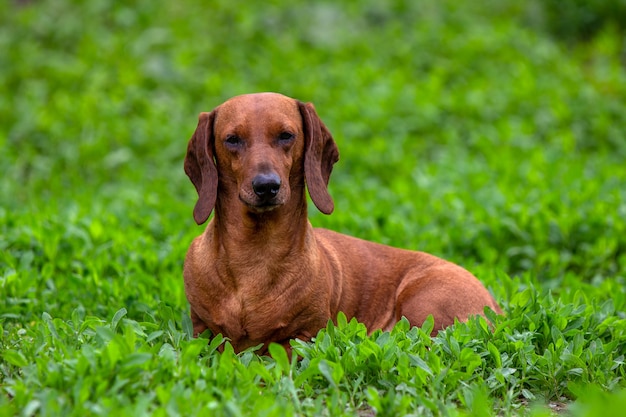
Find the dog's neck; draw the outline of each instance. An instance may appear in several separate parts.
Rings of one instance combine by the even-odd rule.
[[[221,259],[228,263],[228,268],[234,272],[241,266],[249,269],[259,265],[259,270],[270,261],[274,264],[271,269],[279,268],[284,259],[301,259],[302,255],[292,256],[299,252],[305,252],[307,245],[311,244],[311,228],[307,216],[307,205],[304,186],[292,190],[291,199],[283,205],[267,212],[256,213],[241,202],[228,200],[228,196],[237,196],[237,193],[224,192],[219,194],[216,202],[214,218],[212,222],[214,243],[218,252],[224,255]],[[243,274],[233,274],[233,276],[246,276]]]

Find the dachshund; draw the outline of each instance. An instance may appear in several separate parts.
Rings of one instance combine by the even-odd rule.
[[[327,187],[333,166],[339,159],[336,143],[311,103],[304,103],[277,93],[259,93],[236,96],[209,112],[200,113],[198,126],[188,144],[184,167],[199,196],[192,215],[198,225],[205,223],[213,210],[214,215],[203,233],[193,240],[185,258],[183,274],[194,334],[198,335],[207,329],[228,338],[236,352],[259,345],[263,354],[272,341],[282,345],[290,352],[290,339],[310,340],[340,312],[365,324],[369,332],[379,329],[390,330],[404,315],[412,325],[421,325],[431,314],[434,319],[433,334],[459,320],[483,314],[485,306],[498,313],[503,312],[488,291],[471,273],[459,266],[427,253],[390,247],[312,226],[308,220],[306,190],[317,209],[327,215],[333,211],[334,204]]]

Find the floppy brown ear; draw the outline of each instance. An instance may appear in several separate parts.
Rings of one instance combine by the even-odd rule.
[[[330,133],[317,114],[312,103],[304,103],[298,102],[299,108],[302,117],[305,142],[305,156],[304,167],[306,183],[310,197],[317,208],[324,214],[330,214],[334,208],[334,204],[327,187],[334,163],[338,162],[339,156],[338,149]]]
[[[218,181],[218,174],[213,155],[213,135],[212,131],[215,114],[215,110],[210,113],[202,112],[199,116],[199,120],[198,125],[188,144],[184,165],[185,172],[195,187],[199,197],[193,212],[194,219],[198,225],[206,222],[216,202]]]

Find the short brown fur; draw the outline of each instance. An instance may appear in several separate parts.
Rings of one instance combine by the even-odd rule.
[[[454,319],[466,320],[469,316],[482,314],[485,306],[501,314],[499,306],[479,281],[463,268],[427,253],[399,249],[312,227],[308,220],[305,183],[313,202],[320,211],[329,215],[333,210],[333,202],[326,188],[333,166],[338,159],[338,150],[330,133],[319,118],[313,106],[275,93],[261,93],[234,97],[210,112],[201,114],[198,126],[189,143],[184,169],[200,195],[193,214],[197,224],[205,223],[214,208],[215,214],[203,234],[193,241],[185,259],[184,269],[185,291],[191,307],[191,316],[196,336],[208,328],[229,338],[236,352],[262,343],[264,353],[270,342],[281,343],[290,351],[289,340],[296,338],[308,340],[340,312],[365,324],[369,331],[380,329],[389,330],[404,315],[412,325],[421,325],[431,313],[435,321],[434,333],[454,323]]]

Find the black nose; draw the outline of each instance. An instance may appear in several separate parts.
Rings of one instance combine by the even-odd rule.
[[[256,195],[264,202],[276,196],[279,190],[281,185],[281,181],[279,176],[273,172],[269,174],[259,174],[254,177],[252,181],[252,187]]]

